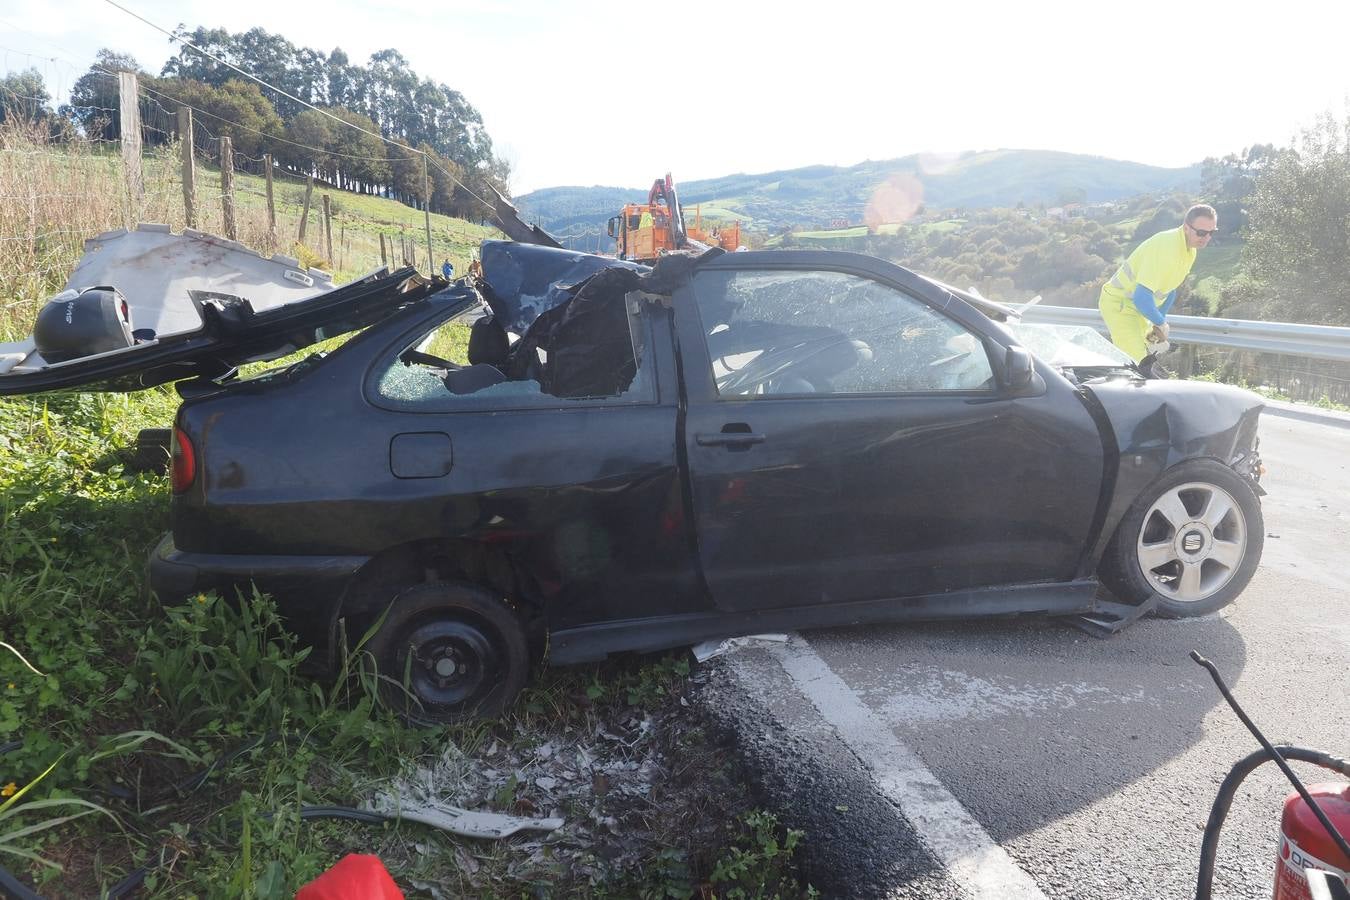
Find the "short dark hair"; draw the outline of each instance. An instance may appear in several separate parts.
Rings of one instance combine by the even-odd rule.
[[[1203,217],[1207,217],[1213,219],[1217,222],[1217,214],[1214,208],[1207,204],[1195,204],[1186,213],[1184,219],[1185,224],[1191,224],[1196,220]]]

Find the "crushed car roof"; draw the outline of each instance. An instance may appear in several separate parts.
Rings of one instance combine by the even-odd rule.
[[[436,288],[409,268],[390,274],[382,269],[337,289],[326,272],[302,267],[296,259],[282,256],[264,257],[237,242],[190,230],[177,235],[162,225],[140,225],[136,230],[108,232],[89,240],[63,291],[45,305],[64,304],[66,324],[71,322],[72,303],[93,292],[115,298],[127,335],[118,343],[97,345],[95,353],[69,352],[45,358],[39,336],[0,345],[0,396],[59,389],[136,390],[190,377],[221,377],[242,363],[275,358],[322,340],[376,322],[395,308],[434,292]]]

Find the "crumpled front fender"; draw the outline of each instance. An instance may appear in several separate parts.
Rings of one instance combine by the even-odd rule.
[[[1110,433],[1102,436],[1105,450],[1118,454],[1107,513],[1092,560],[1097,559],[1126,512],[1150,484],[1175,465],[1190,459],[1209,458],[1233,467],[1261,493],[1255,479],[1258,420],[1265,402],[1253,392],[1226,385],[1207,382],[1168,380],[1144,380],[1122,376],[1085,383],[1084,388],[1109,425]],[[1107,478],[1113,471],[1108,462]]]

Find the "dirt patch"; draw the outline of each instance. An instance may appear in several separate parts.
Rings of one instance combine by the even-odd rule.
[[[709,877],[745,829],[742,819],[754,806],[729,749],[712,742],[698,706],[691,700],[692,678],[675,679],[654,703],[593,705],[586,716],[563,722],[536,718],[525,732],[499,726],[474,753],[450,745],[434,760],[423,764],[397,787],[404,798],[521,816],[564,819],[555,831],[524,833],[497,841],[465,839],[421,830],[413,840],[387,843],[380,853],[402,883],[421,895],[436,898],[531,893],[535,896],[688,896],[707,893]]]

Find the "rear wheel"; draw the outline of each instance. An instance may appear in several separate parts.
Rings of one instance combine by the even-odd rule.
[[[381,698],[409,722],[429,725],[449,723],[476,716],[497,716],[510,706],[527,680],[529,668],[528,646],[521,620],[501,599],[480,587],[452,582],[433,582],[408,588],[397,596],[383,625],[367,645],[379,671]]]
[[[1191,460],[1170,470],[1143,494],[1121,522],[1104,555],[1099,572],[1104,583],[1124,601],[1139,604],[1157,595],[1157,614],[1169,617],[1201,616],[1226,606],[1244,589],[1255,572],[1263,548],[1264,526],[1260,504],[1250,486],[1229,468],[1211,460]]]

